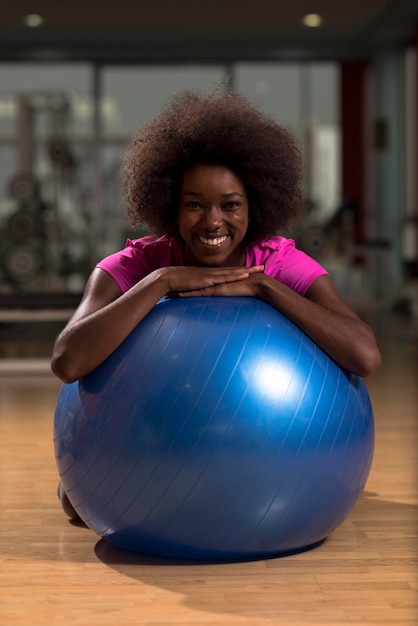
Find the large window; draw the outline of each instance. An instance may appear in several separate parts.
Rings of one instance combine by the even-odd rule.
[[[122,155],[137,130],[160,110],[174,92],[181,88],[210,89],[220,85],[221,90],[227,88],[223,81],[230,74],[229,87],[241,93],[275,117],[299,138],[305,158],[305,195],[308,206],[313,207],[317,221],[325,221],[339,203],[339,175],[340,165],[338,103],[338,67],[332,63],[238,63],[231,66],[190,64],[186,65],[96,66],[88,64],[0,64],[0,224],[1,232],[0,257],[0,288],[2,293],[51,292],[80,292],[95,261],[121,247],[130,232],[122,213],[120,187],[120,168]]]
[[[0,280],[2,293],[57,291],[80,291],[89,263],[89,217],[93,200],[92,189],[92,131],[93,105],[91,84],[92,70],[90,65],[1,64],[0,69],[0,225],[2,235],[0,249]]]

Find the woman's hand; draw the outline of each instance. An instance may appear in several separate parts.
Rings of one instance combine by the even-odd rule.
[[[258,297],[259,293],[260,276],[263,276],[263,266],[254,266],[256,267],[246,268],[246,272],[239,276],[230,276],[231,280],[226,281],[208,286],[190,290],[176,292],[179,297],[217,296],[241,296]]]
[[[264,269],[264,265],[259,265],[252,267],[189,267],[187,266],[163,268],[156,271],[167,281],[167,293],[182,296],[217,295],[216,290],[222,290],[223,286],[227,291],[227,285],[239,283],[246,281],[253,273],[262,273]],[[226,292],[218,295],[234,295]],[[212,294],[210,290],[214,290]]]

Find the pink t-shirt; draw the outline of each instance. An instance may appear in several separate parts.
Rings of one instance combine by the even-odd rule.
[[[128,240],[124,249],[105,258],[95,266],[106,271],[116,282],[123,292],[127,291],[143,278],[154,270],[162,267],[177,266],[184,266],[182,241],[175,238],[164,236],[160,237],[147,236],[134,240]],[[261,241],[246,243],[246,266],[264,265],[264,273],[286,285],[303,296],[309,287],[316,278],[328,273],[323,267],[305,253],[297,249],[293,240],[280,236],[274,236]]]

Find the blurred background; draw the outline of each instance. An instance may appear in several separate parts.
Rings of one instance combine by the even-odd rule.
[[[274,0],[118,0],[74,0],[70,2],[15,0],[0,16],[0,371],[46,368],[54,339],[79,301],[86,279],[97,260],[123,246],[127,237],[143,234],[131,232],[123,216],[120,194],[120,159],[137,129],[157,113],[176,89],[190,87],[205,90],[225,81],[222,88],[240,92],[286,126],[299,138],[305,158],[305,213],[287,234],[328,269],[344,298],[362,315],[389,309],[409,318],[418,316],[418,164],[417,155],[418,133],[418,7],[415,0],[329,0],[281,2]]]

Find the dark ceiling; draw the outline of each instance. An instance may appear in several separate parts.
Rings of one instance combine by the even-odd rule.
[[[340,59],[368,57],[378,50],[404,46],[417,37],[418,13],[418,0],[143,0],[70,0],[64,2],[57,0],[10,0],[0,14],[0,60],[95,60],[105,62],[138,62],[190,60],[275,59],[325,58]],[[302,25],[302,15],[314,11],[322,15],[323,22],[320,28],[307,28]],[[44,17],[44,23],[38,28],[28,28],[23,25],[24,16],[29,13],[38,13]]]

